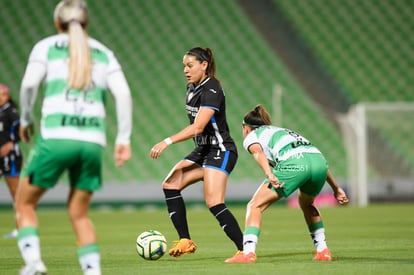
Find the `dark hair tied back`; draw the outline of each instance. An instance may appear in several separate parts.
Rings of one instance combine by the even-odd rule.
[[[272,125],[270,115],[263,105],[259,104],[252,110],[247,113],[244,117],[243,121],[243,125],[246,125],[254,129],[264,125]]]
[[[186,54],[191,55],[197,57],[195,58],[201,62],[205,61],[210,62],[211,58],[211,56],[207,49],[204,49],[200,47],[195,47],[186,52]]]

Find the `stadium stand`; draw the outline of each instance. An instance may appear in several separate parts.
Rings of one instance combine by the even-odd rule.
[[[226,90],[230,127],[239,146],[240,159],[237,168],[231,177],[231,181],[256,180],[261,174],[255,174],[249,166],[254,164],[241,147],[240,120],[246,110],[258,103],[262,103],[273,111],[272,95],[275,84],[283,88],[282,106],[283,126],[295,129],[307,136],[324,151],[335,173],[341,177],[346,176],[346,159],[339,130],[331,118],[281,59],[281,53],[274,50],[237,1],[203,0],[197,1],[183,0],[171,5],[170,1],[157,0],[149,1],[128,0],[120,1],[103,0],[88,2],[91,15],[90,35],[103,41],[114,50],[124,69],[133,91],[135,124],[133,142],[134,158],[123,170],[114,169],[112,162],[112,142],[108,145],[105,155],[105,178],[111,182],[132,182],[161,181],[171,166],[193,147],[190,141],[170,147],[160,160],[154,161],[146,156],[153,143],[182,128],[187,122],[184,110],[185,79],[182,74],[181,57],[187,49],[199,45],[212,47],[217,57],[218,75]],[[317,59],[346,92],[350,102],[413,100],[412,87],[414,83],[410,72],[413,62],[412,45],[412,6],[409,1],[329,1],[325,0],[305,1],[273,0],[290,21]],[[8,83],[14,91],[18,89],[30,49],[39,38],[53,33],[52,11],[57,1],[23,1],[4,0],[0,13],[5,22],[1,25],[4,41],[0,55],[2,62],[0,69],[1,81]],[[113,109],[109,100],[108,106],[109,119],[108,140],[112,141],[114,136]]]
[[[372,102],[383,101],[414,101],[412,70],[414,62],[414,55],[412,51],[414,43],[412,33],[414,25],[413,18],[414,9],[412,1],[406,0],[399,1],[385,0],[377,1],[373,0],[359,1],[355,0],[339,1],[320,0],[306,1],[272,0],[280,7],[318,58],[329,70],[349,94],[353,102],[364,101]]]
[[[302,1],[272,0],[274,5],[281,11],[296,31],[296,33],[326,71],[335,79],[338,86],[338,91],[344,91],[350,103],[364,102],[385,104],[400,103],[408,104],[414,101],[412,69],[414,64],[414,56],[413,52],[414,38],[412,34],[414,27],[414,6],[412,1],[371,0],[361,1],[350,0],[344,1],[334,1],[324,0]],[[368,124],[367,133],[369,137],[368,147],[369,171],[370,181],[377,182],[376,187],[371,187],[375,194],[381,187],[381,180],[388,197],[400,189],[400,197],[404,196],[412,199],[412,191],[408,191],[407,187],[411,186],[410,179],[414,174],[414,167],[413,142],[407,138],[412,130],[412,122],[413,113],[402,110],[396,109],[391,112],[383,112],[379,111],[367,113],[366,118]],[[395,184],[402,180],[404,185]]]

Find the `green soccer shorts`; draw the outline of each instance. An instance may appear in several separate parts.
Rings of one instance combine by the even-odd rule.
[[[103,147],[99,144],[75,140],[47,139],[46,140],[39,137],[34,148],[30,151],[28,159],[22,173],[22,177],[29,177],[32,184],[40,187],[49,189],[56,185],[63,172],[68,171],[68,174],[71,187],[88,191],[92,191],[100,189],[102,184],[101,173]]]
[[[276,165],[272,172],[278,178],[280,183],[284,183],[283,188],[279,189],[271,187],[273,191],[277,192],[280,196],[287,197],[298,189],[302,192],[310,196],[314,197],[318,195],[322,189],[325,183],[327,177],[328,165],[322,154],[312,153],[300,153],[294,156],[293,156],[286,160],[282,161]],[[268,184],[269,183],[268,178],[263,183]]]

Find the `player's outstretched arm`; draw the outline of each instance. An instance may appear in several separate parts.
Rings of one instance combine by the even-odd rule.
[[[348,203],[349,201],[349,200],[345,192],[337,183],[330,170],[328,170],[327,179],[328,184],[329,184],[333,191],[335,198],[339,204],[343,205]]]
[[[249,151],[253,156],[255,160],[261,168],[269,180],[270,184],[275,188],[282,188],[284,183],[280,183],[278,178],[273,174],[269,166],[268,160],[267,159],[263,151],[261,146],[257,143],[253,143],[255,144],[250,145],[248,149]]]

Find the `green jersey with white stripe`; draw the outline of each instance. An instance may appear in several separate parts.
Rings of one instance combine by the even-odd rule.
[[[309,140],[297,133],[289,129],[268,125],[264,125],[254,130],[248,134],[244,140],[243,145],[246,150],[253,144],[260,144],[264,153],[272,166],[281,161],[301,153],[321,153],[318,149],[309,142]]]
[[[102,145],[106,145],[105,129],[105,99],[107,87],[106,77],[111,73],[122,69],[112,51],[96,40],[89,38],[88,40],[91,50],[91,55],[93,63],[92,76],[92,82],[90,86],[83,90],[78,90],[70,89],[67,85],[69,70],[68,62],[69,58],[68,43],[68,34],[58,34],[46,38],[38,42],[34,47],[29,58],[29,62],[40,62],[46,66],[47,74],[44,80],[45,90],[42,108],[42,116],[40,130],[43,139],[67,139],[78,140],[97,143]]]

